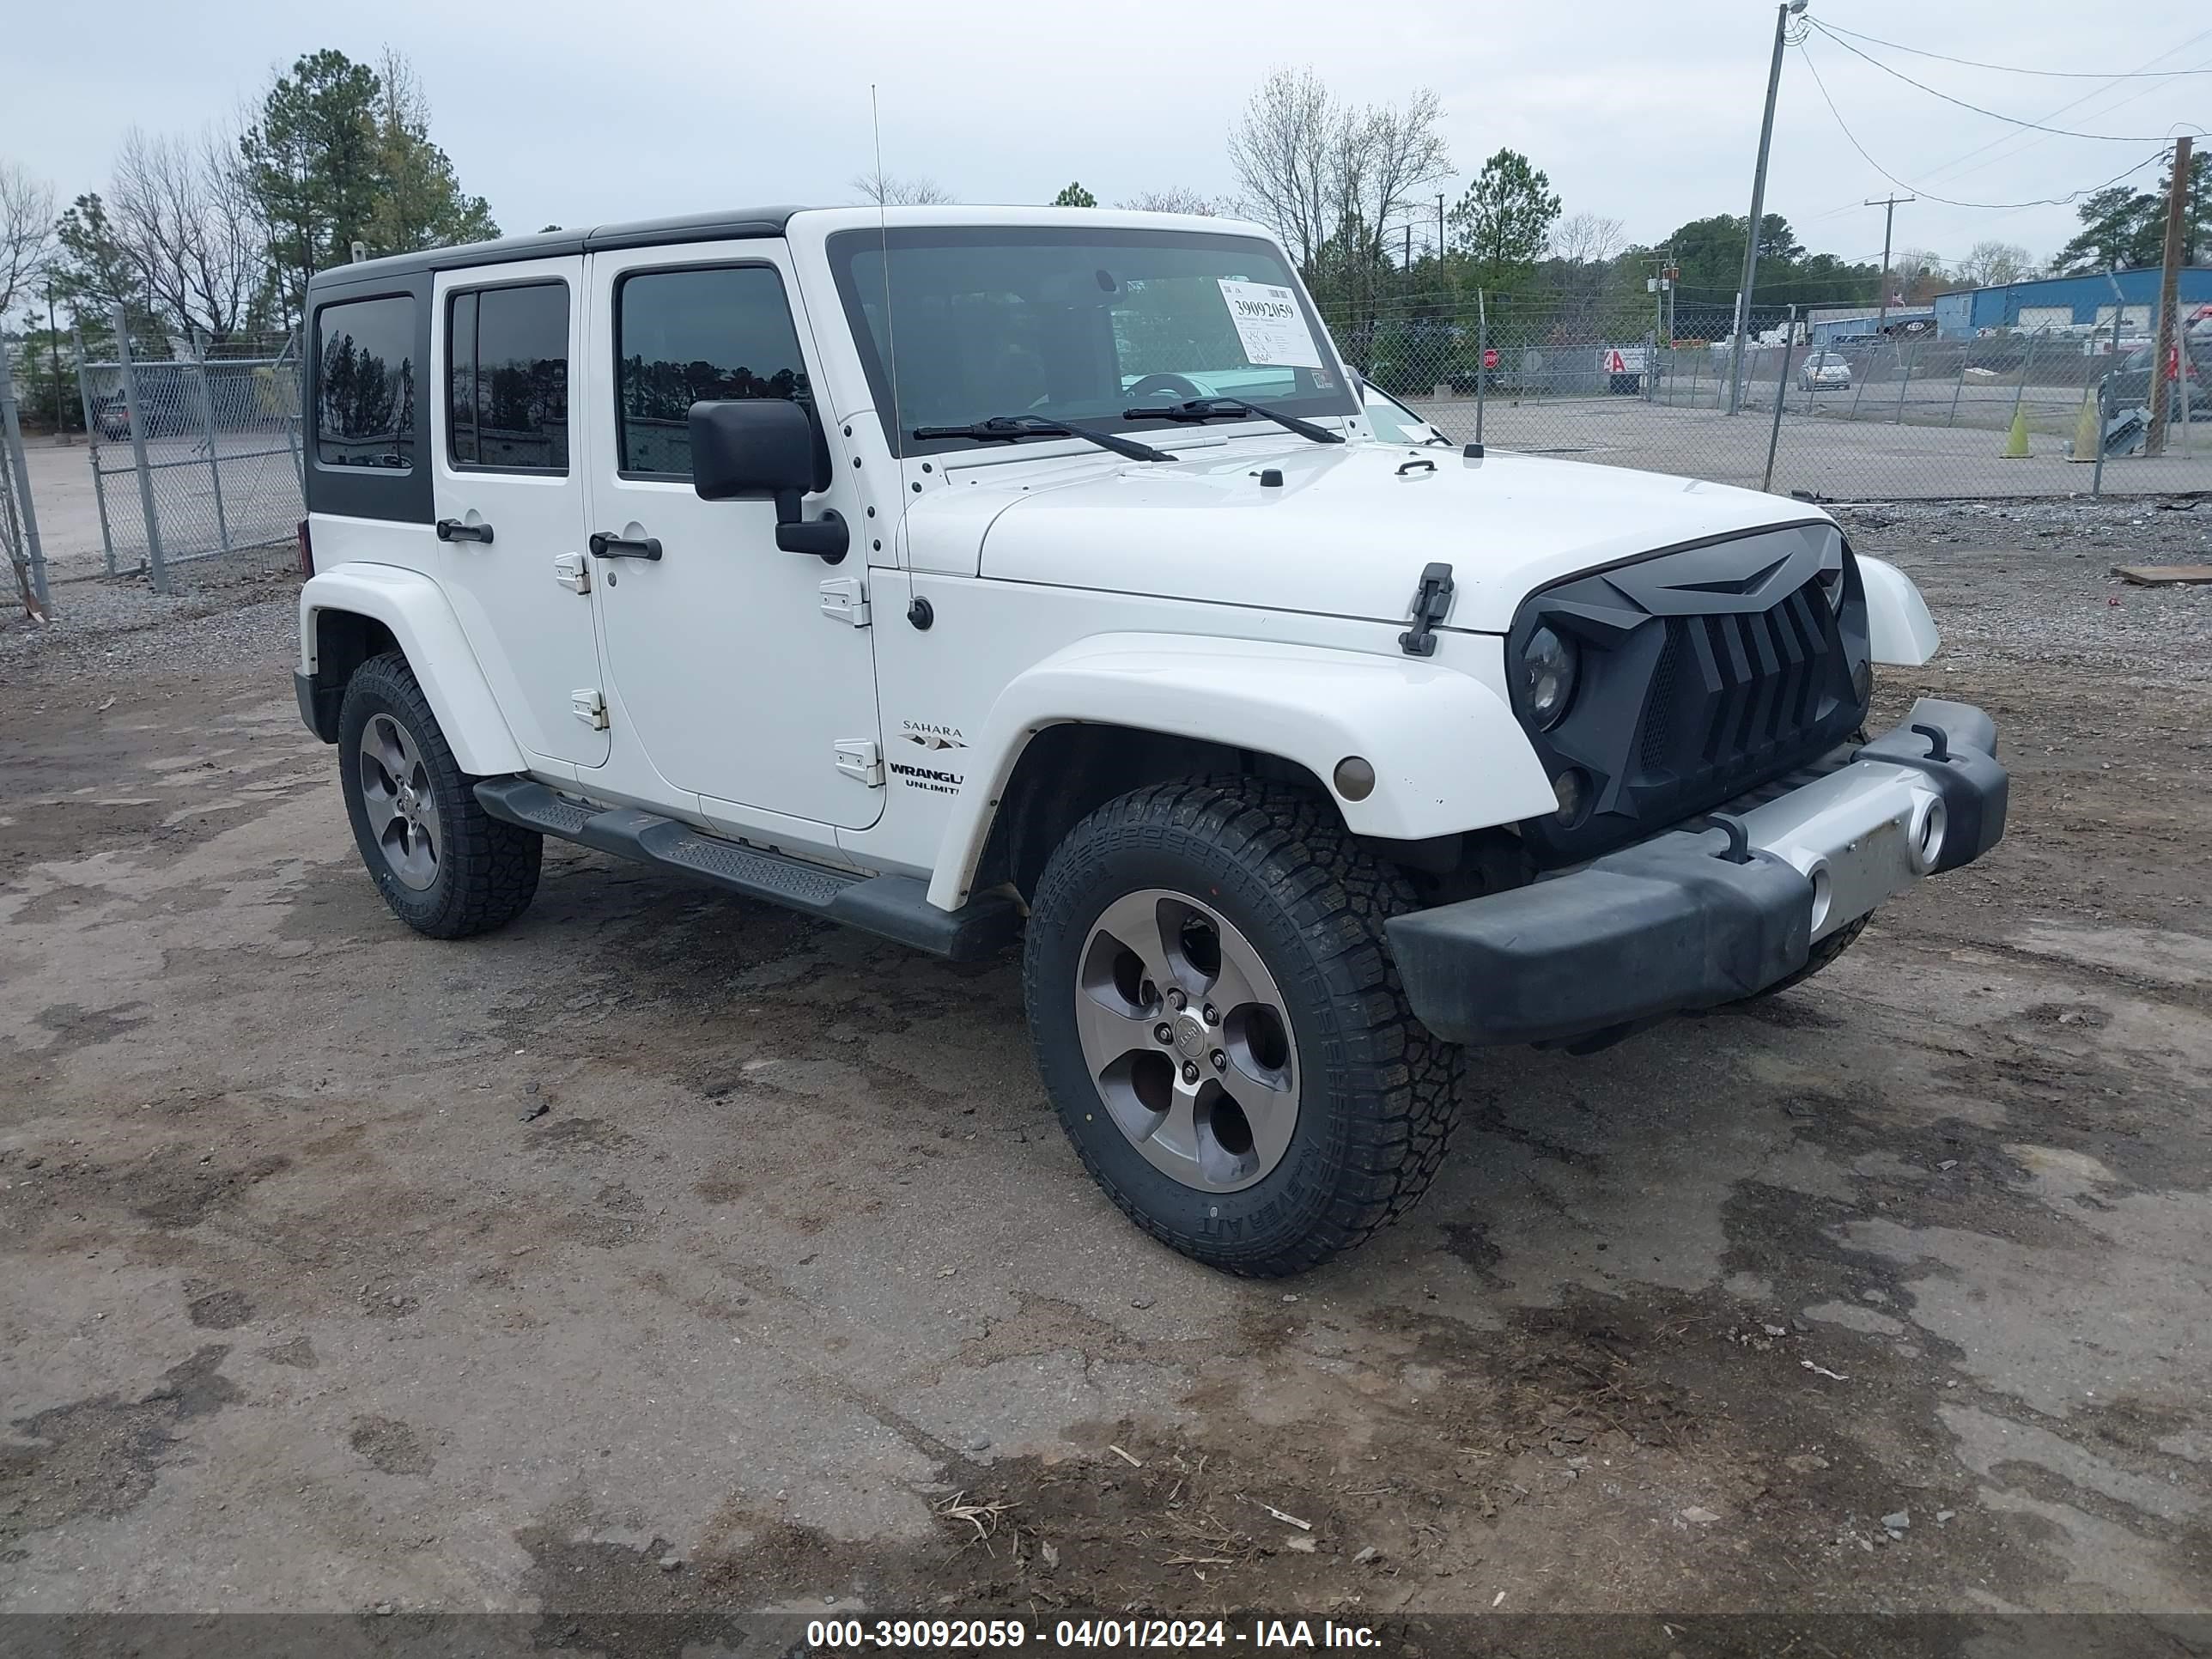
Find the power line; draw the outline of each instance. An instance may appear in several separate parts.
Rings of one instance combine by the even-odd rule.
[[[2112,73],[2052,70],[1995,64],[1930,52],[1875,37],[1838,26],[1815,24],[1832,36],[1844,34],[1883,47],[1940,61],[1991,71],[2051,78],[2090,79],[2109,82],[2133,79],[2162,79],[2187,75],[2212,74],[2212,68],[2203,67],[2171,70],[2136,70]]]
[[[2014,130],[2002,132],[1935,167],[1927,176],[1931,180],[1960,178],[1983,171],[2002,161],[2009,161],[2048,141],[2050,134]],[[2119,89],[2116,83],[2126,76],[2117,76],[2042,113],[2038,119],[2045,122]],[[2138,66],[2138,71],[2163,58],[2178,56],[2212,36],[2212,29],[2202,30],[2172,46],[2155,51]],[[2105,113],[2161,89],[2156,85],[2142,86],[2106,106]],[[1813,222],[1858,209],[1863,204],[1853,200],[1813,216]],[[2190,67],[2190,73],[2212,67],[2212,58]],[[2043,204],[2032,204],[2021,209],[2002,210],[2007,213],[2024,211]]]
[[[2053,135],[2100,142],[2149,143],[2165,141],[2166,135],[2153,137],[2102,134],[2057,128],[1991,110],[1934,88],[1869,55],[1832,31],[1817,20],[1807,18],[1808,24],[1838,46],[1890,76],[1940,100],[1982,116],[2021,128]]]
[[[2002,161],[2012,160],[2048,140],[2049,134],[2024,132],[2017,130],[2001,133],[1948,162],[1937,166],[1934,177],[1950,176],[1954,180],[1983,170]],[[2068,111],[2101,98],[2118,89],[2116,77],[2038,117],[2045,122]],[[2100,112],[2107,113],[2163,88],[2156,85],[2144,85],[2105,106]],[[2197,33],[2169,50],[2167,55],[2178,55],[2212,36],[2212,28]],[[1962,166],[1974,157],[1993,150],[2002,151],[1969,167]],[[2191,71],[2212,67],[2212,58],[2191,67]],[[2155,62],[2161,54],[2154,53],[2143,63]]]
[[[2008,204],[1974,203],[1948,198],[1900,179],[1876,161],[1850,129],[1828,91],[1809,52],[1801,46],[1800,51],[1824,100],[1844,136],[1865,162],[1893,185],[1931,201],[1954,207],[1978,210],[2008,211],[2041,206],[2069,206],[2096,191],[2111,187],[2160,159],[2166,152],[2164,147],[2101,184],[2078,189],[2062,197]]]

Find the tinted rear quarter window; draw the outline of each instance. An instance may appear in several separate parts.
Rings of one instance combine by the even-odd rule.
[[[506,286],[454,295],[448,311],[448,453],[457,465],[520,471],[565,472],[569,460],[567,401],[568,289],[558,282]]]
[[[790,310],[779,275],[771,267],[755,265],[634,273],[621,279],[616,301],[618,415],[618,467],[623,473],[688,477],[690,468],[688,419],[692,403],[770,397],[811,402],[811,387]]]
[[[321,466],[369,469],[388,472],[411,471],[415,459],[416,307],[411,296],[394,295],[321,307],[316,316],[317,392],[315,415],[315,459]]]

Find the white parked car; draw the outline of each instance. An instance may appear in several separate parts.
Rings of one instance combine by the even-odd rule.
[[[1800,367],[1799,376],[1801,389],[1809,393],[1820,390],[1849,389],[1853,382],[1849,360],[1841,353],[1831,350],[1817,350],[1809,354]]]
[[[367,870],[398,918],[435,939],[483,933],[524,913],[547,835],[960,959],[1021,947],[1020,994],[1042,1080],[1079,1157],[1127,1214],[1170,1247],[1234,1273],[1290,1273],[1363,1239],[1413,1205],[1437,1170],[1455,1112],[1464,1044],[1599,1045],[1663,1016],[1772,992],[1824,967],[1888,897],[1984,853],[2002,835],[2007,787],[1987,714],[1925,698],[1898,729],[1863,740],[1875,664],[1924,662],[1936,635],[1917,590],[1814,509],[1760,493],[1556,460],[1383,443],[1284,251],[1254,226],[1117,211],[938,208],[757,211],[562,232],[333,267],[312,282],[299,708],[337,755],[346,810]]]

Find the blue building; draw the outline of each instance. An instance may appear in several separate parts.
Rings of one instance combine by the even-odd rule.
[[[1933,303],[1940,337],[1948,338],[1971,337],[1989,330],[2086,329],[2111,325],[2116,303],[2123,307],[2123,329],[2136,338],[2147,335],[2155,317],[2161,272],[2153,266],[2116,273],[2051,277],[1937,295]],[[2197,306],[2212,305],[2212,266],[2186,266],[2179,272],[2179,294],[2185,320]]]

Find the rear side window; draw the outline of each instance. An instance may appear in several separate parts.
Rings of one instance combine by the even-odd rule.
[[[323,306],[317,313],[316,459],[322,466],[410,471],[415,462],[416,303],[411,296],[397,295]]]
[[[625,474],[688,477],[691,471],[687,416],[693,402],[775,397],[810,403],[811,392],[787,301],[779,275],[770,267],[755,265],[642,272],[623,278],[616,298],[617,327],[618,467]]]
[[[568,289],[558,282],[501,287],[458,294],[448,309],[448,453],[456,465],[519,471],[565,473],[568,464]]]

